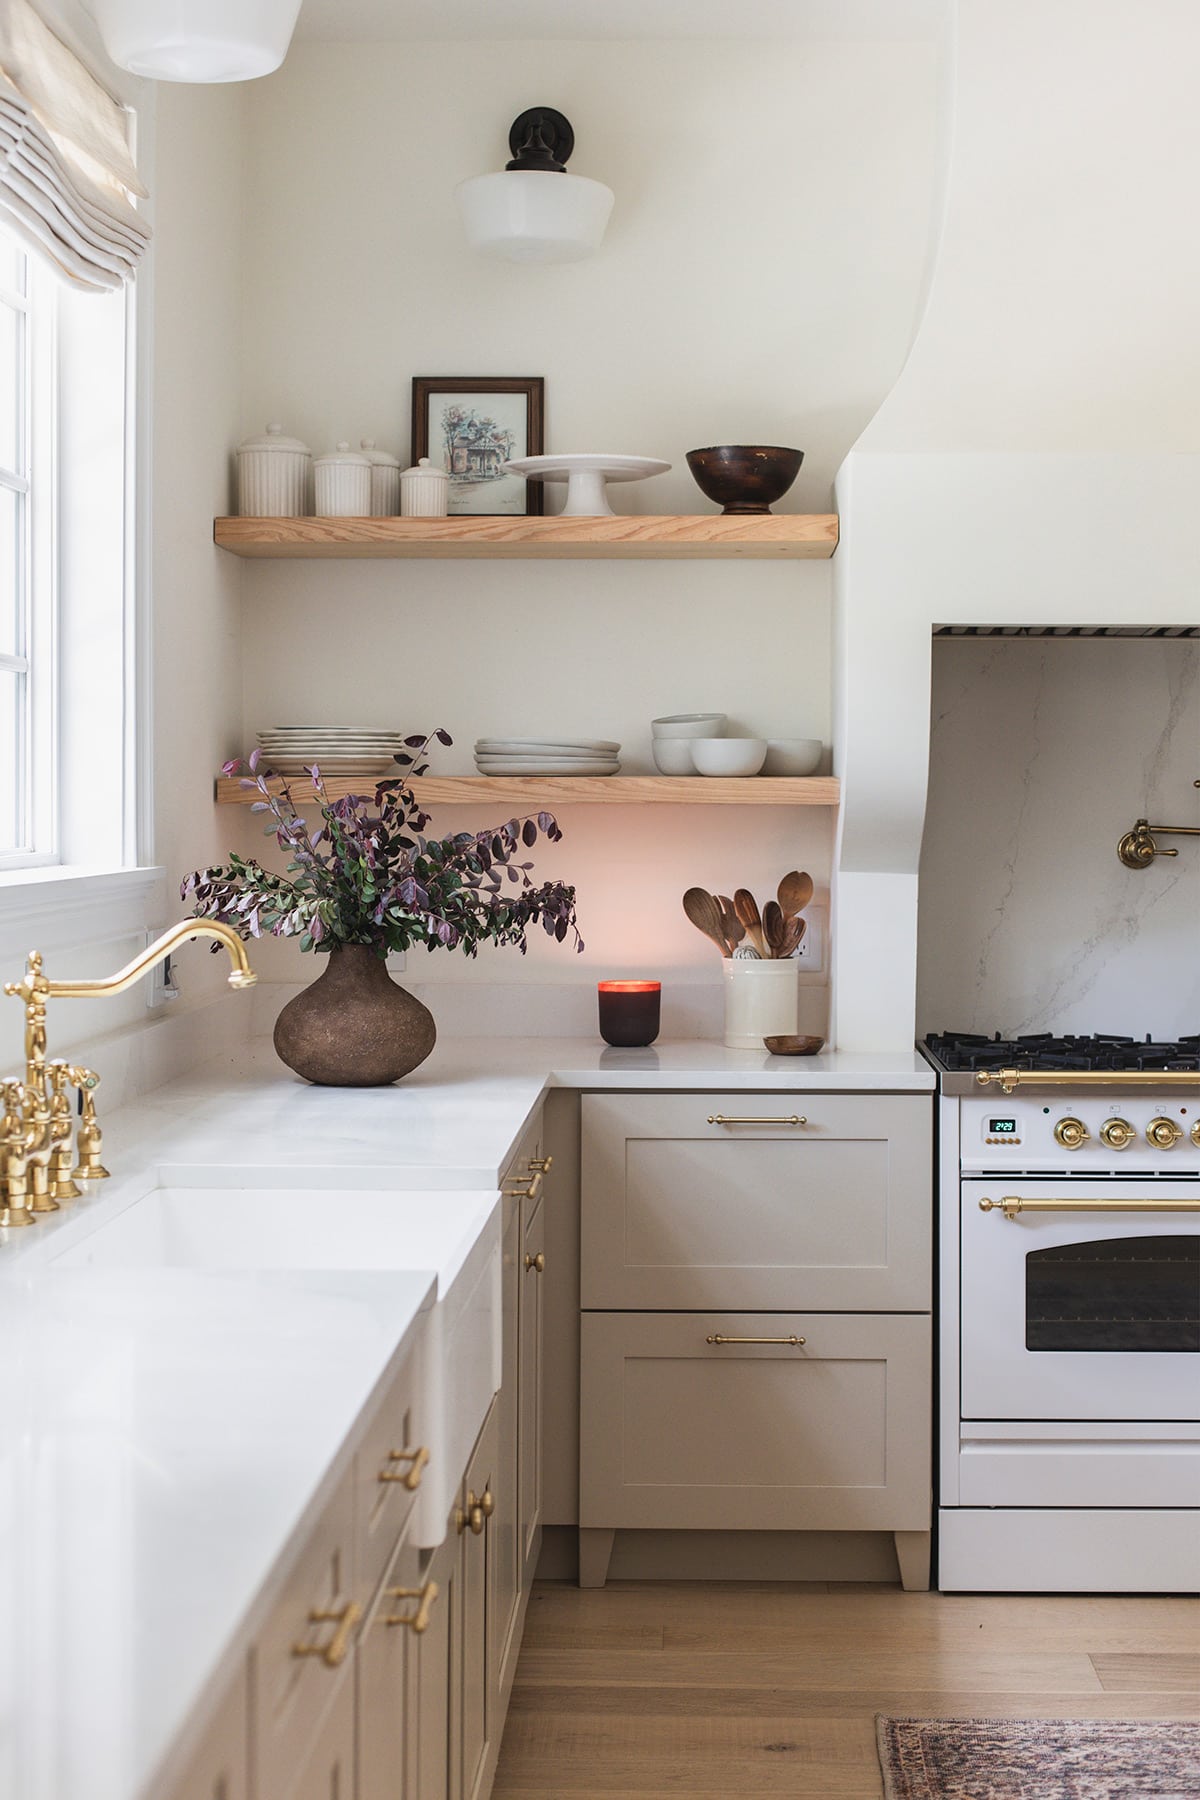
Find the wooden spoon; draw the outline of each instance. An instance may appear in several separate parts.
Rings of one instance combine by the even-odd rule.
[[[811,878],[806,872],[793,871],[783,876],[778,889],[778,904],[786,916],[794,916],[800,913],[811,901],[814,891],[814,885]]]
[[[724,895],[716,896],[721,911],[723,932],[731,954],[743,940],[745,936],[745,930],[736,913],[732,899]]]
[[[778,959],[783,955],[782,947],[787,934],[787,923],[780,907],[775,900],[769,900],[763,910],[763,927],[767,944],[772,958]]]
[[[738,888],[734,895],[734,906],[737,917],[751,937],[761,957],[766,957],[768,953],[762,929],[762,923],[757,904],[752,894],[744,888]]]
[[[683,897],[683,909],[690,922],[716,945],[724,958],[729,952],[722,926],[722,912],[717,900],[705,890],[695,887],[686,891]]]
[[[803,919],[792,918],[785,921],[785,926],[783,939],[777,954],[780,958],[788,958],[794,954],[805,934],[807,922]]]

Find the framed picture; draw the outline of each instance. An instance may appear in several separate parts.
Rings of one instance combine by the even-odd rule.
[[[436,377],[413,377],[412,445],[414,463],[423,455],[449,472],[448,510],[450,515],[540,515],[543,511],[543,483],[530,482],[506,472],[501,465],[510,459],[543,454],[544,378]]]

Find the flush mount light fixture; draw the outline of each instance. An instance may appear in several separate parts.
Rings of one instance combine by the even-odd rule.
[[[108,53],[117,65],[149,79],[199,84],[242,81],[269,74],[281,65],[288,50],[302,0],[92,0],[92,10]]]
[[[457,186],[456,198],[470,245],[476,250],[520,262],[563,262],[580,260],[596,251],[602,239],[615,198],[611,190],[600,182],[567,173],[565,167],[574,147],[574,131],[564,115],[546,106],[528,109],[514,121],[509,134],[510,160],[503,171],[470,179]]]

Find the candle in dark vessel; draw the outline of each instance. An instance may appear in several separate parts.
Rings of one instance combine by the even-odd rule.
[[[639,1047],[652,1045],[659,1034],[660,1021],[661,984],[657,981],[630,980],[626,981],[603,981],[598,984],[599,1030],[604,1041],[613,1047]]]

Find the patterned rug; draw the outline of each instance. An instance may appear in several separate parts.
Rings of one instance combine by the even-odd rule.
[[[875,1722],[886,1800],[1151,1800],[1196,1800],[1200,1794],[1200,1724],[1183,1722],[891,1718],[879,1714]]]

